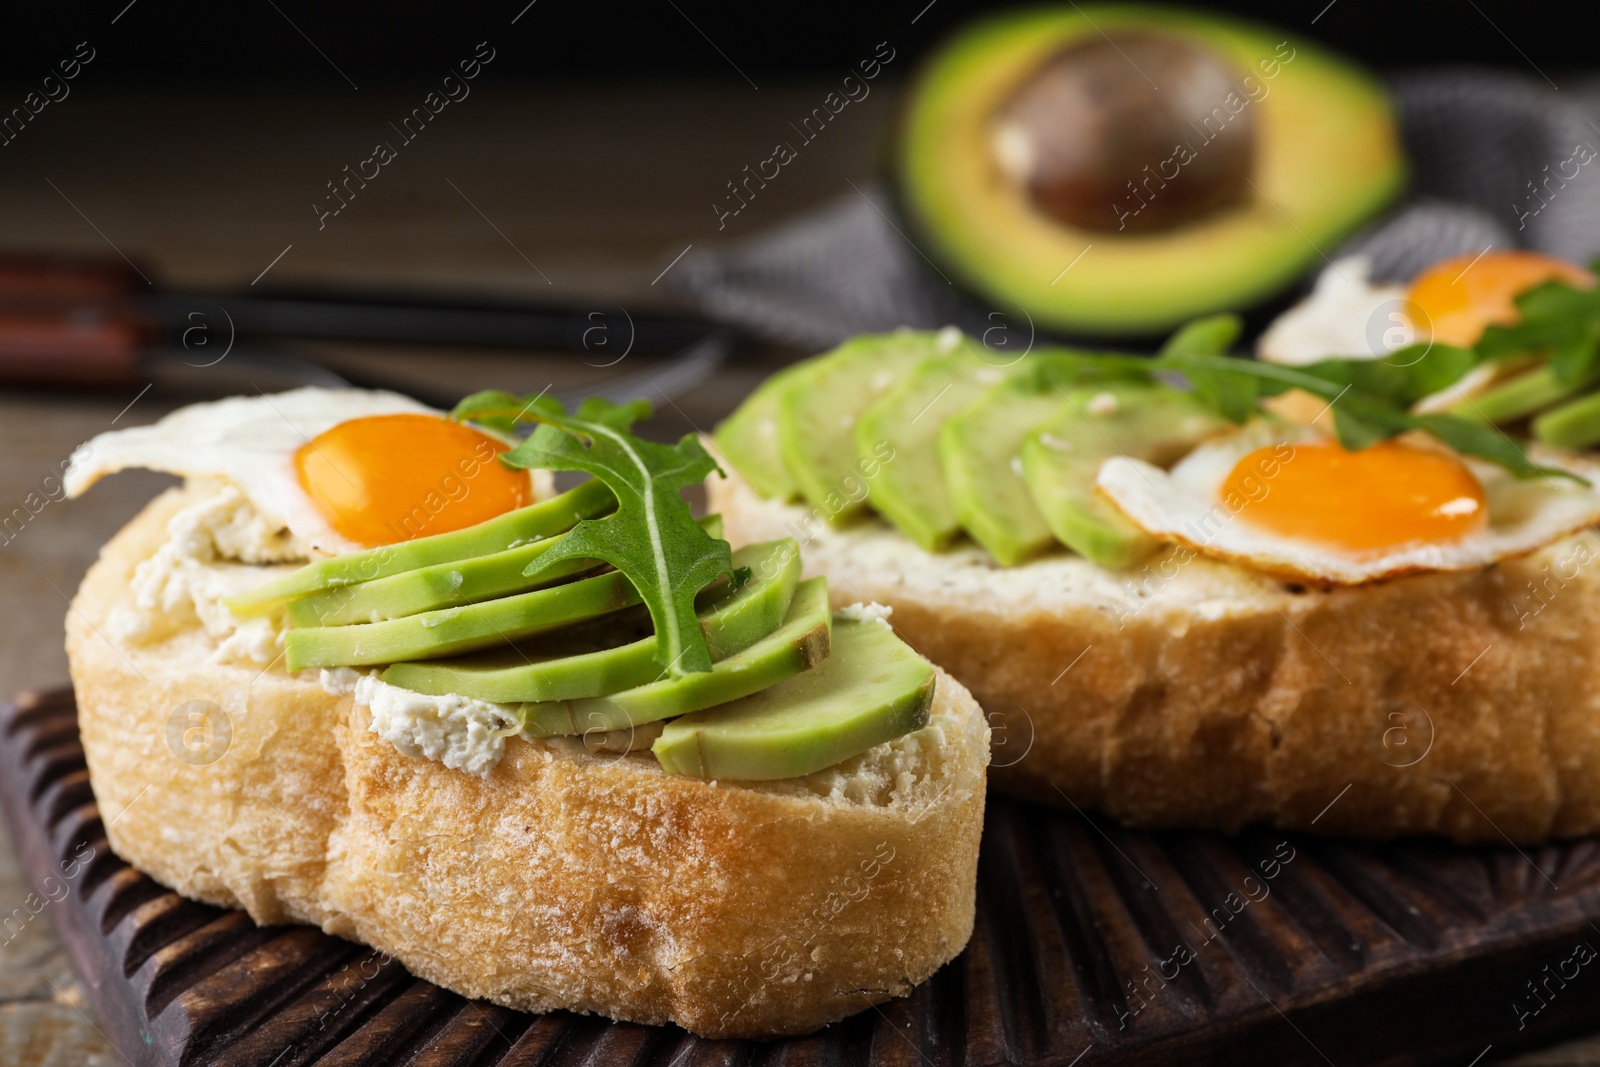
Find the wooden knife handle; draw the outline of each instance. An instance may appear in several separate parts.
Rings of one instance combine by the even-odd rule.
[[[121,387],[134,383],[142,349],[155,337],[156,329],[125,304],[125,298],[149,288],[149,283],[135,267],[118,259],[0,252],[0,386],[21,385]]]
[[[145,276],[127,262],[100,258],[0,253],[0,301],[11,303],[34,301],[59,302],[99,302],[115,299],[150,288]]]
[[[131,316],[105,309],[68,308],[59,310],[0,310],[0,385],[123,387],[134,383],[142,351],[153,333],[151,326]]]

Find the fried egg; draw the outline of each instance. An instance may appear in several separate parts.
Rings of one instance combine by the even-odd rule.
[[[1580,287],[1591,287],[1596,280],[1588,270],[1568,261],[1534,252],[1510,250],[1458,256],[1441,261],[1414,278],[1407,292],[1406,312],[1420,338],[1444,344],[1466,347],[1476,344],[1488,326],[1514,324],[1519,318],[1514,297],[1545,282],[1558,281]]]
[[[1332,263],[1318,278],[1309,296],[1273,321],[1258,340],[1257,355],[1265,361],[1300,366],[1329,358],[1380,358],[1410,344],[1431,342],[1466,347],[1476,343],[1488,325],[1516,323],[1515,296],[1544,282],[1557,280],[1580,286],[1595,284],[1594,275],[1572,262],[1534,252],[1491,250],[1442,260],[1406,284],[1372,282],[1369,262],[1363,257],[1349,257]]]
[[[235,397],[183,407],[152,424],[98,434],[74,453],[64,479],[67,495],[77,497],[104,475],[134,467],[220,482],[241,492],[267,531],[287,531],[299,555],[332,555],[467,527],[550,494],[549,472],[511,471],[496,460],[510,444],[399,394],[381,391],[302,388],[282,393]]]
[[[1096,488],[1136,525],[1159,540],[1181,544],[1205,556],[1231,562],[1268,574],[1326,585],[1354,585],[1416,572],[1473,570],[1533,552],[1600,519],[1600,490],[1563,478],[1518,479],[1501,467],[1457,455],[1423,435],[1409,435],[1351,452],[1315,429],[1260,420],[1232,434],[1200,445],[1169,471],[1141,461],[1121,457],[1107,460],[1097,473]],[[1534,457],[1544,465],[1564,467],[1594,481],[1597,468],[1547,453]]]
[[[1439,343],[1465,347],[1475,344],[1489,325],[1517,322],[1515,296],[1546,281],[1557,280],[1576,285],[1594,285],[1594,276],[1575,263],[1531,251],[1488,251],[1441,260],[1406,285],[1371,282],[1369,262],[1363,257],[1349,257],[1332,263],[1318,278],[1309,296],[1273,321],[1258,340],[1257,356],[1264,361],[1297,366],[1333,358],[1378,359],[1414,344]],[[1445,411],[1526,369],[1526,361],[1502,360],[1476,367],[1449,388],[1418,401],[1414,409],[1420,413]],[[1325,403],[1293,393],[1270,404],[1274,412],[1297,421],[1310,420],[1312,412],[1326,412]]]
[[[1309,296],[1274,319],[1257,342],[1257,354],[1263,361],[1299,366],[1331,358],[1377,358],[1412,343],[1416,329],[1404,313],[1407,290],[1403,285],[1371,282],[1369,261],[1363,257],[1350,257],[1335,261],[1319,275]]]

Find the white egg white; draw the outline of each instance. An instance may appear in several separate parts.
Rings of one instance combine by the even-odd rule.
[[[1504,559],[1525,555],[1600,520],[1600,489],[1559,477],[1520,480],[1502,467],[1463,457],[1463,461],[1485,489],[1487,527],[1447,543],[1419,542],[1357,553],[1317,541],[1286,536],[1252,524],[1246,516],[1249,501],[1229,498],[1223,484],[1241,460],[1262,448],[1275,448],[1270,458],[1255,471],[1250,495],[1268,494],[1280,468],[1293,462],[1295,444],[1321,436],[1309,427],[1292,427],[1261,420],[1225,437],[1203,443],[1169,471],[1125,456],[1107,460],[1097,473],[1096,488],[1136,525],[1158,540],[1182,544],[1207,557],[1228,561],[1268,574],[1326,585],[1355,585],[1417,572],[1477,570]],[[1581,463],[1570,456],[1545,450],[1532,458],[1543,465],[1572,470],[1593,482],[1600,477],[1600,465]]]
[[[1265,361],[1296,366],[1333,358],[1378,358],[1411,343],[1416,332],[1404,313],[1406,285],[1370,281],[1370,263],[1363,257],[1347,257],[1331,264],[1318,276],[1311,294],[1275,319],[1257,341],[1257,356]]]
[[[1311,294],[1272,321],[1257,341],[1256,356],[1264,361],[1299,367],[1326,359],[1385,359],[1400,349],[1426,338],[1406,312],[1408,286],[1396,283],[1375,283],[1370,280],[1370,264],[1364,257],[1352,256],[1331,263],[1318,277]],[[1418,413],[1442,412],[1479,395],[1525,368],[1523,362],[1500,360],[1477,366],[1449,387],[1419,400],[1412,409]],[[1290,418],[1326,410],[1321,401],[1299,405],[1269,402],[1273,410]],[[1397,358],[1413,362],[1427,357],[1408,354]]]
[[[391,414],[440,414],[436,410],[395,392],[364,390],[336,390],[308,387],[280,393],[240,396],[186,406],[150,425],[110,431],[96,436],[76,451],[64,479],[67,496],[76,497],[105,475],[132,468],[152,469],[193,479],[211,479],[239,489],[268,529],[287,529],[306,555],[334,555],[363,548],[336,532],[300,484],[294,461],[296,451],[316,436],[350,419]]]

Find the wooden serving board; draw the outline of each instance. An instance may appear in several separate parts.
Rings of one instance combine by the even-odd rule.
[[[1259,831],[1233,837],[1191,832],[1142,833],[991,797],[980,866],[977,927],[966,952],[905,1000],[885,1004],[808,1037],[768,1043],[700,1040],[675,1027],[648,1027],[565,1013],[535,1016],[465,999],[409,975],[398,963],[306,926],[258,927],[242,913],[184,901],[111,853],[88,779],[71,692],[26,694],[0,710],[0,799],[39,895],[25,903],[56,923],[110,1041],[133,1064],[318,1065],[664,1065],[749,1064],[951,1065],[1468,1064],[1492,1045],[1495,1055],[1600,1025],[1600,840],[1521,850],[1412,843],[1370,846]]]

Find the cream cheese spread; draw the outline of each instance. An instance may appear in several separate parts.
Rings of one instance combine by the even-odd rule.
[[[223,599],[263,583],[291,568],[286,565],[305,558],[304,549],[291,534],[264,521],[237,488],[218,482],[216,493],[176,513],[168,523],[168,539],[153,556],[137,565],[132,578],[133,605],[116,607],[107,621],[114,638],[139,645],[158,641],[198,623],[218,644],[211,656],[212,662],[270,665],[283,649],[283,620],[276,616],[239,621],[222,603]]]

